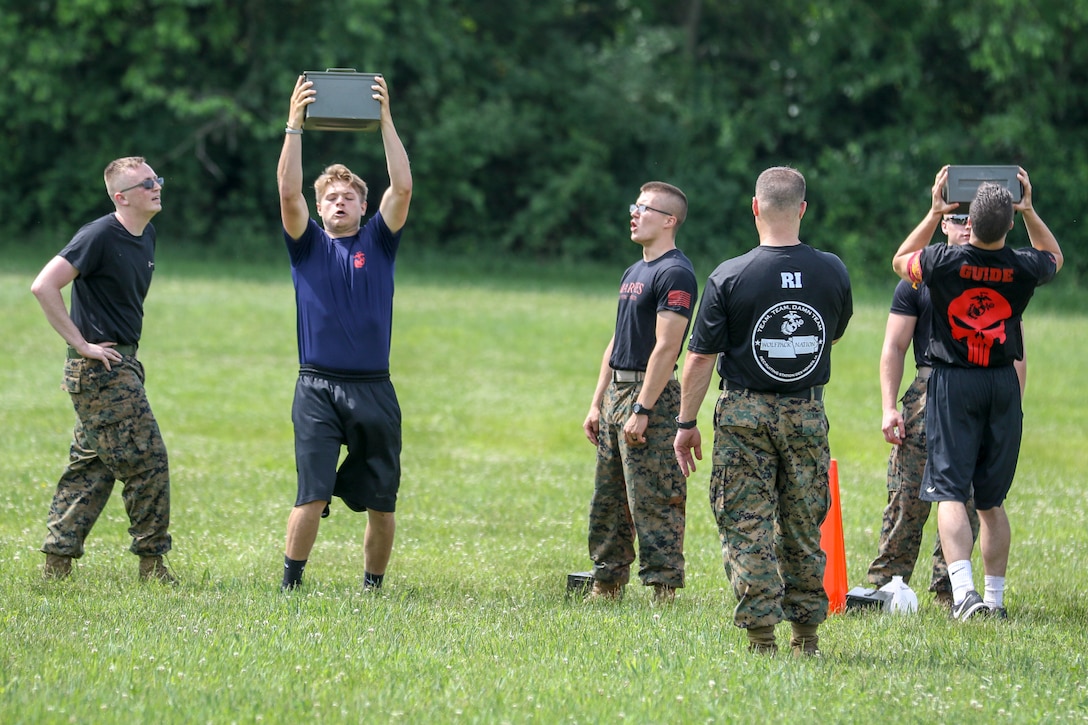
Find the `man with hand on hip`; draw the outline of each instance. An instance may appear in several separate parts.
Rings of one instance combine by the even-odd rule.
[[[63,383],[72,400],[77,418],[67,467],[57,485],[48,516],[48,534],[41,550],[46,554],[44,577],[58,580],[70,576],[73,560],[83,556],[85,539],[102,512],[117,480],[124,482],[122,494],[130,523],[131,551],[140,557],[139,578],[173,584],[178,582],[163,562],[163,555],[171,550],[170,521],[170,480],[167,450],[144,390],[145,370],[137,355],[143,324],[143,306],[154,271],[156,232],[150,220],[160,212],[163,182],[142,157],[126,157],[113,160],[104,171],[104,182],[116,210],[82,227],[63,250],[43,268],[31,286],[50,324],[69,344]],[[72,284],[70,316],[61,291]]]

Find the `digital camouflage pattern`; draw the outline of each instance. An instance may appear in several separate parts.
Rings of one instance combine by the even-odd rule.
[[[820,546],[822,524],[830,508],[828,425],[823,402],[738,390],[727,390],[718,399],[715,411],[715,437],[709,499],[722,544],[724,567],[738,602],[734,612],[734,624],[745,629],[771,627],[783,620],[815,626],[826,620],[828,601],[823,582],[826,558]]]
[[[931,512],[931,503],[919,499],[921,482],[927,459],[925,424],[925,412],[928,378],[919,376],[910,383],[901,400],[904,423],[903,442],[892,448],[889,458],[887,475],[888,503],[884,510],[877,555],[870,565],[868,575],[869,582],[878,587],[891,581],[893,576],[901,576],[906,583],[910,582],[920,550],[924,527]],[[951,585],[938,534],[935,541],[932,564],[933,568],[929,592],[951,592]],[[967,501],[967,511],[974,537],[978,539],[979,523],[973,497]]]
[[[623,428],[641,389],[641,383],[610,383],[602,401],[594,493],[590,505],[588,542],[595,580],[607,583],[627,584],[630,577],[630,566],[635,559],[634,541],[638,540],[639,578],[644,585],[661,584],[676,588],[684,587],[684,540],[687,484],[676,461],[672,446],[676,430],[675,416],[679,413],[680,384],[674,379],[669,381],[654,406],[648,422],[645,445],[629,445],[623,435]]]
[[[43,553],[74,557],[83,556],[85,539],[107,503],[117,479],[124,483],[122,495],[130,522],[131,552],[143,556],[156,556],[170,551],[170,485],[166,447],[145,394],[143,365],[134,357],[126,355],[108,371],[100,361],[81,358],[69,359],[65,365],[64,388],[71,396],[77,417],[67,466],[60,479],[49,511],[48,534],[42,547]]]

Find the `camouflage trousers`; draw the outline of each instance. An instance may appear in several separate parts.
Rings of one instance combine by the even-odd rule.
[[[63,388],[70,394],[77,418],[67,466],[57,485],[48,516],[48,533],[41,550],[45,553],[79,558],[84,552],[84,541],[106,505],[117,479],[124,483],[122,495],[130,523],[131,552],[143,556],[161,555],[171,550],[171,538],[168,532],[170,513],[170,485],[166,447],[145,394],[143,365],[134,357],[125,355],[121,363],[114,363],[108,371],[100,361],[82,358],[67,360]]]
[[[826,619],[828,600],[823,583],[826,558],[821,548],[821,526],[830,508],[828,425],[823,402],[731,389],[721,394],[715,408],[715,436],[709,500],[719,531],[725,569],[738,602],[734,612],[734,623],[741,628],[772,626],[781,621],[818,625]]]
[[[925,426],[925,414],[928,378],[919,376],[912,381],[901,399],[904,424],[901,445],[893,446],[889,457],[887,477],[888,501],[883,513],[877,556],[869,565],[868,576],[869,582],[878,587],[890,582],[893,576],[901,576],[906,583],[910,582],[920,550],[924,528],[931,510],[931,503],[919,499],[920,489],[927,458]],[[938,533],[935,539],[932,561],[931,592],[951,592],[951,585]],[[973,535],[977,539],[979,528],[979,521],[972,496],[966,504]]]
[[[629,445],[623,436],[623,427],[641,389],[641,383],[610,383],[602,402],[594,491],[590,506],[588,539],[590,556],[594,564],[594,578],[601,582],[626,584],[630,577],[630,567],[636,558],[634,544],[637,535],[640,579],[644,585],[661,584],[677,588],[684,587],[684,539],[687,485],[672,448],[676,430],[675,416],[679,413],[680,387],[676,380],[670,380],[658,399],[649,418],[645,444]]]

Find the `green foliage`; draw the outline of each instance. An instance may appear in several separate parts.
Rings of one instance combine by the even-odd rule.
[[[810,211],[802,231],[807,241],[841,254],[858,277],[885,278],[891,252],[925,211],[932,176],[944,163],[1021,164],[1031,173],[1040,212],[1062,241],[1076,242],[1088,175],[1088,4],[1017,1],[773,0],[757,3],[537,0],[342,0],[333,13],[296,0],[63,0],[20,4],[0,15],[0,64],[11,80],[0,106],[0,198],[7,210],[0,232],[16,238],[31,232],[63,240],[89,218],[109,210],[99,172],[116,155],[143,154],[168,181],[164,212],[156,222],[163,237],[231,256],[251,257],[279,238],[275,170],[290,90],[298,72],[337,66],[382,72],[390,82],[393,114],[413,164],[416,188],[408,233],[416,243],[440,251],[574,260],[626,258],[626,205],[649,178],[669,180],[687,191],[692,208],[679,242],[689,255],[707,265],[753,246],[749,199],[756,174],[770,164],[793,164],[810,180]],[[385,162],[377,134],[315,133],[305,136],[305,174],[312,179],[328,162],[344,161],[370,181],[375,197],[385,191]],[[1088,272],[1088,261],[1070,254],[1067,267],[1074,281]]]

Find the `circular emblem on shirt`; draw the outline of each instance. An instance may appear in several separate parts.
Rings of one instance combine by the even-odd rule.
[[[826,343],[826,328],[818,311],[806,304],[798,302],[783,302],[768,309],[759,319],[754,329],[752,343],[754,357],[761,370],[771,378],[781,382],[792,382],[804,378],[817,366],[822,351]]]

